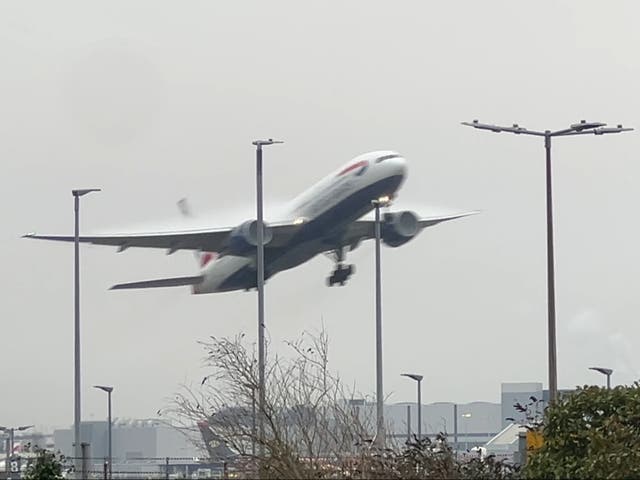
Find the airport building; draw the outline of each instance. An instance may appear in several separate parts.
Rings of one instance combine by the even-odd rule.
[[[517,437],[520,430],[519,424],[526,422],[527,414],[514,405],[530,405],[529,414],[542,414],[548,395],[540,383],[519,383],[502,383],[500,403],[479,401],[467,403],[439,402],[422,405],[421,433],[423,437],[435,438],[439,434],[444,434],[453,448],[459,451],[466,451],[476,447],[489,447],[502,456],[512,455],[517,449]],[[203,444],[201,436],[189,437],[176,428],[157,419],[135,420],[122,420],[116,419],[112,428],[114,471],[164,471],[168,457],[172,467],[191,468],[209,456],[197,446]],[[388,440],[399,446],[418,433],[417,406],[415,402],[402,402],[385,405],[385,419]],[[88,454],[93,460],[94,470],[99,470],[108,454],[108,426],[106,421],[82,422],[82,434],[84,441],[90,444]],[[72,445],[73,429],[54,430],[54,446],[68,456],[73,456]],[[349,401],[353,408],[359,409],[359,415],[375,419],[376,403],[358,399]]]
[[[548,401],[548,390],[543,389],[542,382],[507,382],[501,384],[501,403],[484,402],[480,401],[461,404],[446,402],[440,402],[422,405],[422,436],[434,437],[439,433],[445,433],[450,444],[458,450],[465,450],[483,445],[513,424],[517,425],[526,423],[527,419],[541,416]],[[405,441],[410,434],[417,434],[417,407],[415,402],[404,402],[385,406],[385,420],[388,426],[388,436],[399,441]],[[509,434],[504,433],[501,438],[505,439],[516,430],[510,430]],[[371,408],[375,409],[375,404]]]
[[[167,465],[170,472],[192,472],[204,467],[200,461],[203,452],[196,447],[195,438],[187,436],[179,429],[157,419],[129,420],[115,419],[112,428],[112,443],[113,471],[121,473],[125,472],[138,475],[156,475],[167,470]],[[81,433],[83,441],[89,444],[87,455],[90,459],[90,470],[94,473],[100,473],[108,456],[108,421],[89,421],[81,423]],[[54,430],[54,447],[66,456],[73,457],[73,428]]]
[[[422,405],[422,415],[421,436],[433,438],[440,433],[445,434],[448,441],[454,449],[467,449],[484,444],[501,430],[501,405],[497,403],[479,401],[461,404],[446,402],[440,402]],[[415,402],[404,402],[385,406],[385,420],[388,426],[388,437],[393,439],[397,444],[404,443],[410,436],[417,435],[418,431],[417,407]]]
[[[125,420],[115,419],[112,429],[113,458],[126,460],[145,458],[178,457],[198,457],[200,454],[193,442],[178,429],[156,419],[134,420]],[[90,445],[90,457],[103,458],[108,457],[108,421],[90,421],[81,423],[81,434],[84,441]],[[73,456],[73,429],[54,430],[54,446],[67,456]]]

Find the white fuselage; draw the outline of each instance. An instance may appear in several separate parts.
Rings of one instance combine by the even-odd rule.
[[[320,253],[334,249],[332,241],[338,238],[347,226],[373,209],[371,200],[384,196],[394,197],[406,177],[406,161],[401,155],[391,151],[377,151],[360,155],[295,198],[287,209],[289,219],[300,223],[300,230],[285,247],[273,248],[265,244],[265,277],[268,278],[281,271],[300,265]],[[202,283],[193,286],[193,293],[201,294],[252,288],[256,285],[255,257],[227,255],[223,253],[206,265],[201,272],[204,278]]]

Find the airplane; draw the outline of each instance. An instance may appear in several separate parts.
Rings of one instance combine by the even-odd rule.
[[[407,175],[407,162],[403,156],[393,151],[375,151],[360,155],[296,197],[288,206],[286,220],[269,223],[265,222],[263,228],[265,281],[280,272],[296,267],[322,253],[327,254],[336,265],[327,280],[328,286],[344,285],[355,271],[355,266],[345,264],[346,254],[359,246],[362,241],[375,238],[375,220],[362,218],[374,209],[373,200],[389,201],[395,198]],[[118,247],[118,252],[134,247],[165,249],[168,255],[180,250],[194,250],[200,269],[199,275],[141,281],[114,285],[112,290],[185,286],[191,286],[193,295],[242,290],[248,291],[257,288],[256,259],[257,233],[257,220],[247,220],[239,225],[222,228],[196,228],[157,232],[79,236],[79,242]],[[385,210],[381,219],[381,240],[387,246],[398,247],[415,238],[424,228],[477,213],[477,211],[421,218],[411,210],[390,212]],[[74,242],[74,236],[44,235],[29,233],[25,238],[70,242]],[[190,216],[190,211],[185,201],[178,203],[183,215]]]

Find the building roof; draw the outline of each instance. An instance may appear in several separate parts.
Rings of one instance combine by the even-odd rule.
[[[511,423],[490,440],[484,445],[489,449],[492,447],[496,448],[500,448],[502,446],[510,446],[516,444],[518,440],[520,432],[525,432],[526,428],[523,426],[515,423]]]

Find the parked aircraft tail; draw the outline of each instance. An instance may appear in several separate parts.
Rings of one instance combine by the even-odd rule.
[[[111,287],[110,290],[128,289],[153,288],[183,286],[197,285],[203,281],[204,277],[200,275],[196,276],[178,277],[159,279],[134,282],[129,283],[117,284]]]
[[[205,268],[208,264],[218,256],[217,252],[207,252],[197,251],[193,253],[201,270],[202,269]],[[185,218],[189,218],[193,217],[192,209],[188,202],[187,198],[181,198],[177,203],[178,208],[180,212]]]

